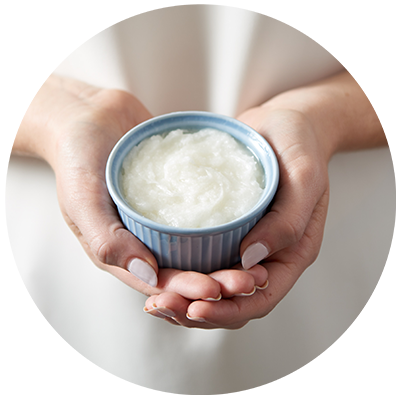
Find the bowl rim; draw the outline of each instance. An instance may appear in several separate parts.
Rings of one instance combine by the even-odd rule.
[[[277,190],[279,179],[279,168],[277,159],[275,153],[267,140],[251,127],[231,117],[211,112],[203,111],[179,111],[160,115],[149,119],[135,126],[122,136],[110,152],[106,165],[105,174],[107,188],[112,199],[121,213],[121,211],[134,221],[146,227],[158,232],[178,236],[199,236],[220,234],[225,232],[232,231],[245,225],[255,218],[266,209],[271,202]],[[271,176],[259,200],[249,211],[238,218],[224,224],[210,227],[200,228],[184,228],[171,226],[158,223],[145,217],[137,212],[129,205],[120,192],[114,179],[114,165],[119,159],[117,157],[121,149],[131,137],[150,125],[157,126],[167,119],[176,118],[181,117],[192,117],[198,120],[203,119],[212,119],[238,127],[240,134],[245,130],[246,136],[249,140],[256,139],[268,153],[269,164],[271,171]],[[151,134],[130,145],[129,151],[141,141],[148,137],[165,132],[165,129]],[[252,149],[249,149],[255,156],[265,171],[265,165],[254,152]],[[204,127],[213,127],[206,124]],[[243,143],[247,148],[247,144]],[[237,140],[241,141],[238,137]]]

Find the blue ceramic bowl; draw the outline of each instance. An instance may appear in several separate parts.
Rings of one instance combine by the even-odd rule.
[[[121,138],[110,153],[106,168],[106,181],[109,192],[118,209],[121,218],[125,226],[149,248],[155,256],[160,267],[171,267],[183,270],[191,270],[206,273],[225,268],[231,267],[240,261],[239,251],[240,243],[244,237],[265,214],[276,192],[279,178],[279,170],[276,157],[271,147],[263,137],[246,125],[232,118],[207,112],[176,112],[153,118],[136,126]],[[124,159],[132,148],[147,137],[177,129],[199,130],[204,128],[212,128],[226,132],[245,145],[254,154],[261,164],[265,173],[265,187],[258,203],[247,213],[234,221],[218,226],[207,228],[189,229],[166,226],[150,220],[139,214],[127,203],[122,194],[120,183],[121,167]]]

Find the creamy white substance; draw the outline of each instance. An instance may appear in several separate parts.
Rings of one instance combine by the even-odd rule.
[[[186,228],[201,228],[219,225],[232,221],[248,212],[259,201],[264,185],[263,169],[252,153],[244,146],[227,133],[208,128],[191,133],[178,129],[163,135],[156,135],[144,140],[131,150],[123,162],[122,171],[122,189],[127,202],[140,214],[152,220],[165,225]]]

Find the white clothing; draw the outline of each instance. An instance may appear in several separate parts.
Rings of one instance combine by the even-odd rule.
[[[278,379],[305,365],[335,342],[357,317],[375,288],[387,258],[393,232],[395,207],[395,186],[392,162],[388,148],[336,155],[330,165],[331,198],[324,240],[319,258],[300,279],[293,289],[270,315],[260,320],[253,321],[238,331],[202,331],[172,326],[143,312],[145,297],[94,266],[64,222],[58,208],[54,175],[50,168],[41,160],[11,157],[7,186],[7,210],[10,242],[23,279],[34,301],[56,331],[79,352],[99,366],[122,378],[143,386],[168,392],[191,394],[217,394],[249,389]],[[258,105],[280,92],[330,75],[342,69],[340,63],[311,39],[278,21],[247,11],[219,6],[181,6],[150,12],[124,21],[98,34],[79,48],[60,65],[56,72],[100,86],[125,89],[136,95],[154,115],[181,110],[206,110],[233,116],[251,106]]]

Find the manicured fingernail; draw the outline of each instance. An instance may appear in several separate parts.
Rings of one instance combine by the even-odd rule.
[[[190,320],[197,322],[205,322],[207,321],[203,318],[199,317],[192,317],[187,313],[186,312],[186,317]]]
[[[269,281],[267,280],[265,284],[262,286],[257,286],[256,284],[256,288],[260,290],[262,290],[266,289],[269,285]]]
[[[153,287],[157,286],[158,281],[156,272],[154,270],[149,264],[140,259],[135,259],[131,260],[129,264],[127,269],[136,277],[145,283]]]
[[[153,316],[159,318],[164,319],[167,317],[156,310],[152,309],[148,309],[145,307],[144,306],[143,311],[147,314],[149,314]]]
[[[242,296],[242,297],[246,296],[250,296],[254,294],[256,290],[256,287],[254,287],[253,291],[249,293],[240,293],[235,295],[238,296]]]
[[[251,245],[246,249],[242,257],[242,265],[244,269],[248,269],[252,267],[265,258],[266,258],[269,253],[268,249],[262,244],[258,242]]]
[[[206,298],[202,300],[209,301],[217,301],[221,300],[222,296],[221,292],[217,298]]]
[[[167,317],[175,317],[176,315],[173,311],[165,307],[157,307],[154,303],[153,305],[153,309],[159,312],[163,315]]]
[[[176,316],[174,312],[164,307],[157,307],[154,303],[153,308],[149,309],[146,307],[143,308],[143,311],[146,313],[162,318],[169,317],[169,318],[174,317]]]

